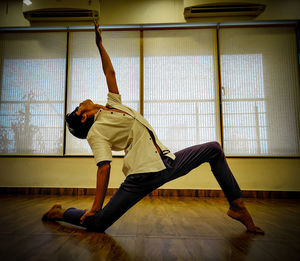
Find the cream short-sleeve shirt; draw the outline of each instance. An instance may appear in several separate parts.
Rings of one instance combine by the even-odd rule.
[[[164,154],[166,156],[175,159],[175,155],[170,152],[158,139],[154,131],[150,125],[139,113],[128,107],[122,104],[120,94],[108,93],[107,105],[113,108],[123,111],[124,113],[113,111],[100,109],[95,116],[94,123],[88,133],[87,140],[93,152],[96,164],[103,161],[112,161],[112,150],[117,151],[125,150],[125,154],[123,164],[123,171],[126,176],[130,174],[136,174],[150,172],[157,172],[166,168],[154,144],[149,131],[152,133],[156,143]]]

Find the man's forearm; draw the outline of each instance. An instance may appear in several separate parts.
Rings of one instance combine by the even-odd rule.
[[[92,208],[93,211],[98,211],[102,209],[103,203],[105,198],[109,180],[110,170],[110,164],[106,164],[101,167],[98,168],[97,175],[96,194]]]
[[[102,42],[101,42],[96,46],[98,47],[102,62],[102,66],[104,74],[107,75],[111,73],[112,74],[116,73],[115,72],[109,56],[106,50],[102,44]]]

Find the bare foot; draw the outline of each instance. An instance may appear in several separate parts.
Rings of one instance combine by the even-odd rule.
[[[63,209],[62,211],[62,206],[60,204],[56,204],[52,206],[49,211],[46,212],[42,217],[42,221],[54,221],[62,219]]]
[[[230,208],[227,213],[228,216],[238,221],[239,221],[246,226],[248,232],[256,234],[264,234],[264,231],[260,228],[256,226],[255,225],[253,221],[251,216],[244,205],[243,201],[241,199],[237,199],[232,202]]]

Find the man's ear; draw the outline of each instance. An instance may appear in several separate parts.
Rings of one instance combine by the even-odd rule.
[[[84,123],[88,118],[87,114],[85,113],[82,114],[81,122]]]

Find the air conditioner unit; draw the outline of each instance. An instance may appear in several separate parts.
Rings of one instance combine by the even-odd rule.
[[[248,0],[248,2],[242,1],[230,2],[214,0],[212,1],[201,1],[201,4],[198,4],[190,6],[185,6],[184,12],[184,16],[186,19],[197,18],[210,18],[233,17],[246,17],[250,19],[255,17],[262,13],[265,9],[265,5],[259,1],[255,1]],[[191,3],[191,1],[185,1],[185,3]],[[197,1],[193,1],[193,3],[197,3]]]
[[[23,0],[23,14],[25,18],[31,22],[36,22],[55,21],[90,21],[98,18],[100,9],[99,0],[37,0]]]

